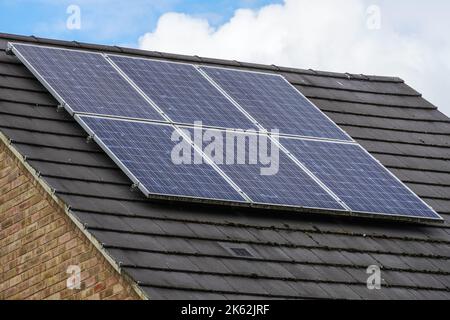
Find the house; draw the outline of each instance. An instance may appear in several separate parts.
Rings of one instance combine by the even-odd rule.
[[[0,34],[0,299],[341,299],[450,299],[450,119],[399,78],[325,72],[213,59],[5,34]],[[10,41],[86,50],[275,73],[282,75],[434,209],[446,220],[443,224],[430,223],[418,224],[379,219],[331,216],[318,214],[280,212],[150,200],[132,187],[132,182],[87,134],[16,57],[6,53]],[[367,286],[374,266],[381,268],[381,289]]]

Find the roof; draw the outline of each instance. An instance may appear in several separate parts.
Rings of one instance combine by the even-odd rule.
[[[68,209],[68,213],[72,216],[119,270],[138,283],[141,290],[149,299],[194,299],[313,298],[450,299],[450,119],[399,78],[325,72],[144,51],[132,49],[0,34],[0,132],[11,141],[11,146],[18,151]],[[281,74],[431,206],[447,221],[442,225],[423,225],[295,213],[277,213],[239,208],[223,208],[205,205],[150,201],[131,187],[131,181],[94,142],[87,141],[87,135],[65,110],[57,109],[58,103],[16,57],[7,55],[5,51],[8,40],[150,57],[167,60],[273,72]],[[368,265],[382,265],[383,290],[367,290]],[[248,257],[231,254],[230,247],[247,248],[254,256]]]

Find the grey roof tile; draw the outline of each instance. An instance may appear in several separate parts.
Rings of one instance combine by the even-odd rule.
[[[332,297],[330,298],[336,299],[340,299],[345,296],[345,299],[360,299],[361,297],[350,287],[345,285],[339,284],[328,285],[324,284],[320,284],[318,285]]]

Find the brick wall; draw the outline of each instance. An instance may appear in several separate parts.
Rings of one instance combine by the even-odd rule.
[[[127,280],[118,273],[70,219],[59,205],[45,190],[12,153],[0,139],[0,299],[140,299]],[[67,289],[66,281],[70,275],[66,273],[67,268],[72,265],[80,266],[81,272],[81,290],[71,290]]]

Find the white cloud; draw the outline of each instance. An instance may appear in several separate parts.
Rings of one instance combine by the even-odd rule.
[[[237,10],[232,18],[226,23],[216,28],[211,27],[207,20],[179,13],[166,13],[160,17],[155,30],[142,36],[139,40],[139,47],[146,49],[263,63],[323,70],[397,76],[404,78],[409,84],[421,92],[444,112],[450,115],[450,101],[448,91],[450,87],[450,38],[445,34],[449,24],[439,12],[447,12],[450,8],[448,1],[438,2],[439,6],[432,10],[441,18],[434,22],[432,13],[420,21],[420,10],[430,11],[430,3],[424,3],[402,1],[403,5],[381,0],[381,30],[371,30],[367,29],[367,9],[371,3],[366,0],[347,0],[343,1],[327,0],[286,0],[283,4],[266,6],[258,10],[243,9]],[[415,23],[411,23],[410,19],[415,19]]]

